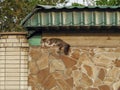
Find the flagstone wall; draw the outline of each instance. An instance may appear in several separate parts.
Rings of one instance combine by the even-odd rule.
[[[120,47],[71,47],[71,49],[69,55],[61,55],[57,54],[57,48],[55,47],[48,48],[34,47],[30,47],[30,53],[29,51],[30,56],[29,69],[30,69],[29,80],[29,86],[33,87],[32,88],[32,90],[120,90]]]

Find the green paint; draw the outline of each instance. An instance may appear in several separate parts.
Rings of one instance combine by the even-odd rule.
[[[73,23],[72,19],[73,17],[72,16],[72,12],[67,12],[66,15],[66,25],[72,25],[72,21]]]
[[[31,22],[32,26],[38,26],[38,22],[39,24],[38,19],[38,14],[37,13],[31,17]]]
[[[41,35],[36,35],[32,37],[28,40],[30,45],[33,46],[40,46],[41,44]]]
[[[108,13],[105,11],[97,11],[95,14],[95,11],[74,11],[74,13],[73,15],[73,11],[68,11],[64,12],[66,11],[50,12],[51,11],[47,12],[40,12],[36,13],[29,19],[28,20],[25,24],[24,26],[26,27],[33,26],[47,26],[45,27],[50,26],[77,26],[75,25],[80,26],[92,26],[90,25],[95,26],[106,26],[107,24],[106,20],[107,21],[109,18],[110,24],[108,25],[112,25],[116,26],[119,22],[117,19],[119,12],[118,13],[113,11],[113,12],[110,13],[110,16],[107,17],[106,14]],[[96,25],[96,20],[98,20],[98,22]],[[55,14],[52,14],[53,13]]]

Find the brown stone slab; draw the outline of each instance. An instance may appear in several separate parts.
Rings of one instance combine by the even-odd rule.
[[[99,89],[100,90],[111,90],[109,86],[107,85],[102,85],[98,87]]]
[[[73,88],[73,84],[74,86],[73,82],[73,78],[70,78],[65,81]]]
[[[38,75],[38,79],[39,83],[43,84],[43,83],[48,76],[49,74],[49,68],[45,68],[47,69],[40,70],[38,74],[36,75]]]
[[[56,86],[56,81],[52,75],[49,75],[44,81],[44,83],[42,84],[45,89],[45,90],[49,90],[54,87]]]
[[[80,50],[79,49],[75,49],[75,51],[74,49],[71,57],[75,59],[79,59],[80,55]]]
[[[105,77],[106,73],[104,69],[101,68],[98,75],[98,78],[102,80],[103,81]]]
[[[115,60],[114,64],[115,64],[116,67],[120,67],[120,60]]]
[[[73,59],[69,57],[62,55],[60,57],[61,59],[64,63],[66,67],[66,68],[70,68],[76,64],[77,63],[76,60]]]
[[[60,79],[56,81],[58,82],[57,83],[61,90],[72,90],[71,86],[69,86],[67,82],[64,80]]]
[[[86,70],[88,75],[91,77],[93,74],[93,72],[92,67],[88,66],[89,65],[84,65],[85,70]]]
[[[82,73],[82,77],[80,81],[82,84],[82,85],[87,86],[91,86],[93,83],[92,79],[91,79],[84,73]]]
[[[36,74],[40,71],[39,70],[35,61],[31,61],[30,63],[29,61],[29,67],[31,75],[32,74]]]
[[[91,87],[86,90],[99,90],[96,88],[91,88]]]

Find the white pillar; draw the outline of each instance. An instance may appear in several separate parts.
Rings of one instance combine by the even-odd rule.
[[[18,32],[20,33],[0,33],[0,90],[28,90],[28,51],[29,47],[26,37],[26,33],[22,33]]]

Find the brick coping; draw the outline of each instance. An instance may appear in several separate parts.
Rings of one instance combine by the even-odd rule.
[[[0,35],[23,35],[27,34],[27,32],[0,32]]]

